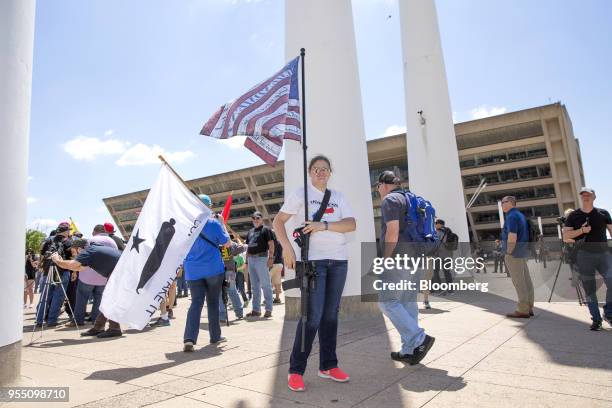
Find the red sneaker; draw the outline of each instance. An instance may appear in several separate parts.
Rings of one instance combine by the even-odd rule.
[[[297,392],[301,392],[305,390],[305,386],[303,380],[303,376],[298,374],[289,374],[288,377],[288,386],[290,390]]]
[[[350,380],[350,376],[344,372],[344,371],[339,368],[336,367],[329,370],[321,371],[321,369],[318,373],[318,376],[322,378],[329,378],[337,382],[347,382]]]

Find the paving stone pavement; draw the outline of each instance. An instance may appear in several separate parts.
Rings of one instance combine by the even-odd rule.
[[[339,328],[338,351],[340,364],[351,376],[350,383],[338,384],[317,377],[318,346],[314,348],[305,377],[307,392],[293,393],[286,386],[289,355],[297,322],[284,320],[284,305],[275,305],[273,319],[239,320],[221,329],[229,341],[218,346],[209,345],[206,318],[202,317],[200,342],[193,353],[182,353],[182,338],[189,299],[181,298],[170,327],[148,328],[142,332],[127,330],[122,338],[106,339],[81,338],[76,329],[60,328],[32,336],[33,311],[26,309],[22,357],[22,384],[34,386],[70,386],[70,402],[53,404],[48,406],[111,407],[305,407],[530,407],[612,407],[612,331],[608,326],[603,332],[590,332],[587,308],[571,303],[536,303],[535,318],[524,320],[508,320],[503,314],[513,310],[514,303],[506,300],[465,303],[446,298],[432,302],[433,310],[421,310],[420,323],[437,341],[421,365],[409,366],[391,360],[388,353],[399,348],[399,336],[388,320],[381,316],[365,320],[342,321]],[[47,406],[33,403],[10,403],[5,407]]]

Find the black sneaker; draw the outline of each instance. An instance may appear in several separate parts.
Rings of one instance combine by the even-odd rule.
[[[96,336],[104,331],[102,330],[94,329],[93,327],[88,330],[80,333],[80,336],[84,336],[82,337],[89,336]]]
[[[416,348],[413,352],[412,358],[409,365],[415,365],[419,363],[427,354],[435,342],[435,338],[427,335],[426,334],[425,339],[421,345]]]
[[[98,338],[102,338],[121,337],[122,335],[122,331],[120,330],[114,330],[108,329],[110,330],[102,331],[104,332],[98,334],[97,337]]]
[[[593,331],[601,331],[602,329],[602,321],[593,321],[592,325],[590,326],[590,330]]]
[[[282,304],[281,299],[274,299],[273,302],[273,304]]]
[[[393,360],[407,363],[411,363],[413,356],[414,355],[408,354],[403,354],[400,352],[391,352],[390,355]]]

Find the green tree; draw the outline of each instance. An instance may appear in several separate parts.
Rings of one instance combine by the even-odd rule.
[[[26,229],[26,248],[31,250],[35,253],[39,252],[42,242],[45,240],[46,236],[43,232],[33,229]]]

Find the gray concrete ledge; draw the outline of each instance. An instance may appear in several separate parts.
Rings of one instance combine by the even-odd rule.
[[[346,296],[342,298],[339,315],[340,320],[364,319],[363,318],[379,316],[382,314],[381,313],[376,302],[362,302],[361,295],[355,296]],[[300,297],[285,297],[285,318],[288,320],[297,320],[300,315]]]

